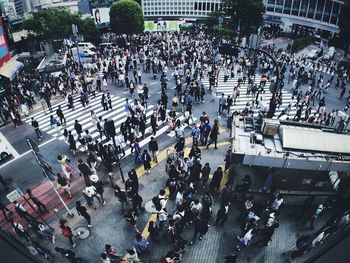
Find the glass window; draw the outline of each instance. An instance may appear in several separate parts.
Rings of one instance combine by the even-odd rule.
[[[318,0],[318,2],[317,6],[315,19],[317,20],[321,20],[322,18],[323,12],[325,1],[326,0]]]
[[[337,24],[337,20],[339,15],[340,9],[340,4],[335,2],[334,3],[333,10],[331,16],[331,23],[333,24]]]
[[[198,10],[202,10],[202,3],[200,1],[198,4]]]
[[[306,17],[307,15],[307,10],[309,1],[307,0],[302,0],[301,3],[300,11],[299,16]]]
[[[210,10],[213,11],[214,11],[214,3],[211,3],[211,7]]]
[[[316,1],[309,1],[309,10],[307,16],[309,18],[313,19],[315,11],[316,5]]]
[[[285,1],[281,0],[276,0],[275,11],[275,12],[282,13],[283,7],[283,2]]]
[[[299,9],[301,0],[294,0],[292,10],[292,15],[298,16],[299,14]]]
[[[198,3],[196,1],[194,4],[194,10],[197,10],[198,6]]]
[[[283,12],[285,14],[290,14],[291,10],[292,2],[292,0],[285,0],[285,2]]]
[[[323,18],[322,21],[326,22],[328,23],[329,21],[332,9],[332,1],[326,1],[326,5]]]

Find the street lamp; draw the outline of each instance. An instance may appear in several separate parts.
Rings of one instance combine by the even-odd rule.
[[[270,100],[269,110],[267,114],[267,118],[271,118],[274,116],[276,109],[277,104],[276,101],[277,94],[282,87],[281,83],[282,81],[281,77],[280,76],[280,70],[278,64],[273,56],[268,52],[264,50],[255,48],[239,46],[239,45],[227,43],[222,43],[219,47],[219,52],[222,54],[234,56],[238,56],[239,50],[240,49],[259,52],[263,53],[271,59],[276,69],[276,81],[271,83],[269,90],[270,88],[270,90],[273,94]]]

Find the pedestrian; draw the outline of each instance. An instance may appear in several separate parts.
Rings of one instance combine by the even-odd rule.
[[[5,219],[6,219],[9,223],[11,219],[10,219],[9,215],[13,214],[12,213],[12,211],[5,206],[1,201],[0,203],[0,208],[3,214]]]
[[[76,201],[76,208],[78,215],[79,215],[83,217],[87,220],[88,226],[89,227],[91,227],[91,217],[89,213],[88,214],[87,209],[86,207],[82,205],[80,201]]]
[[[29,242],[31,239],[31,238],[27,230],[25,230],[21,224],[17,222],[14,222],[11,218],[10,223],[11,221],[11,225],[14,231],[19,237],[23,237],[27,241]]]
[[[214,142],[215,148],[215,149],[219,149],[217,147],[217,141],[219,133],[219,130],[218,121],[216,118],[214,121],[214,125],[212,129],[211,128],[210,137],[209,135],[210,139],[209,142],[206,147],[208,150],[208,148],[212,142]]]
[[[147,149],[145,149],[141,157],[143,164],[145,172],[148,174],[150,173],[151,165],[151,157],[148,152]]]
[[[140,233],[140,232],[137,228],[136,222],[137,218],[137,211],[136,211],[133,209],[129,209],[126,215],[124,215],[124,217],[129,224],[129,225],[136,233]]]
[[[55,247],[55,251],[59,253],[63,256],[69,261],[73,263],[79,262],[83,262],[83,259],[79,257],[76,257],[76,256],[75,252],[74,252],[70,250],[65,249],[57,247]]]
[[[150,234],[150,236],[152,240],[158,242],[159,240],[158,241],[159,233],[159,229],[156,223],[157,222],[151,221],[150,220],[148,227],[148,231]]]
[[[69,198],[72,198],[72,194],[71,194],[69,181],[59,173],[57,173],[57,188],[60,189],[62,187],[67,194],[68,192]]]
[[[143,211],[145,210],[142,206],[143,199],[142,198],[137,192],[134,192],[132,198],[132,206],[135,211],[140,212],[138,211]]]
[[[59,121],[55,118],[54,117],[53,115],[50,115],[50,126],[55,128],[56,133],[58,134],[62,133],[60,131],[60,125]]]
[[[92,183],[93,185],[96,189],[96,191],[101,200],[103,206],[104,204],[105,206],[106,201],[105,203],[104,194],[104,189],[102,181],[101,181],[97,179],[98,180],[93,181],[92,179]],[[90,178],[91,180],[91,177]]]
[[[32,119],[31,126],[33,127],[38,138],[39,143],[42,139],[42,134],[39,127],[39,124],[34,118],[33,116]]]
[[[76,121],[75,119],[74,128],[75,130],[78,135],[78,136],[82,134],[83,131],[82,126],[77,119]]]
[[[151,139],[149,143],[149,150],[152,154],[152,156],[153,162],[158,163],[157,157],[158,153],[158,144],[154,137],[151,137]]]
[[[206,234],[209,228],[208,223],[209,222],[205,219],[200,219],[202,218],[195,220],[194,230],[194,234],[191,243],[190,241],[190,245],[193,245],[195,242],[198,235],[199,235],[199,240],[202,240],[204,235]]]
[[[216,193],[219,189],[223,175],[222,168],[220,167],[218,167],[216,171],[214,173],[212,179],[210,183],[210,190],[212,191],[216,191]]]
[[[71,180],[72,173],[72,169],[70,165],[69,166],[70,160],[66,155],[58,155],[57,158],[57,160],[61,167],[63,173],[66,179],[69,181]]]
[[[239,236],[237,237],[240,243],[236,247],[239,252],[242,248],[243,248],[247,247],[251,242],[252,237],[257,233],[257,230],[252,228],[253,229],[248,230],[244,235],[244,236],[240,238]]]
[[[96,190],[95,186],[91,185],[89,186],[88,186],[81,192],[85,195],[84,196],[86,199],[88,206],[92,206],[95,210],[96,208],[93,203],[94,196],[102,205],[102,201]]]
[[[72,231],[70,227],[67,225],[66,224],[67,221],[63,219],[61,219],[59,223],[60,224],[59,226],[61,230],[62,235],[65,237],[69,239],[69,241],[73,248],[77,247],[76,246],[76,245],[73,241],[73,236],[74,236]]]
[[[60,121],[60,122],[62,125],[66,125],[66,120],[64,116],[63,112],[60,105],[58,105],[58,107],[56,111],[56,115],[59,117]]]
[[[114,187],[115,195],[118,199],[121,204],[121,210],[120,214],[123,214],[124,212],[125,206],[128,206],[128,201],[126,193],[126,191],[121,189],[116,183]]]
[[[125,258],[127,262],[128,263],[136,263],[140,262],[140,260],[138,256],[137,251],[134,249],[127,249],[127,255],[126,253]]]
[[[29,197],[37,207],[42,214],[49,212],[49,211],[46,207],[38,198],[33,195],[30,189],[27,189],[26,192],[27,192]]]
[[[201,179],[203,183],[203,189],[207,188],[206,187],[207,182],[209,179],[209,177],[211,169],[209,164],[207,161],[203,167],[201,171]]]
[[[86,186],[91,185],[90,177],[93,173],[93,172],[89,166],[86,162],[83,162],[83,160],[79,158],[78,160],[78,164],[77,168],[78,168],[79,175],[84,177],[84,179]]]
[[[148,248],[149,250],[149,242],[144,238],[143,238],[141,234],[136,234],[134,242],[133,242],[135,250],[136,250],[138,254],[149,253]]]
[[[72,155],[76,155],[77,151],[76,143],[71,131],[69,131],[68,134],[68,139],[69,147],[70,151],[74,154]]]
[[[16,213],[22,218],[26,220],[28,222],[33,221],[31,220],[35,220],[35,218],[27,212],[25,208],[24,208],[22,204],[21,204],[16,201],[13,202],[15,209]]]
[[[218,211],[216,216],[216,220],[214,224],[215,225],[216,225],[220,224],[222,227],[227,220],[229,208],[228,204],[227,204],[223,206],[221,206],[221,207]]]
[[[270,226],[265,228],[261,234],[262,235],[262,239],[256,242],[260,245],[263,246],[268,246],[270,242],[275,230],[279,227],[279,223],[275,222]]]

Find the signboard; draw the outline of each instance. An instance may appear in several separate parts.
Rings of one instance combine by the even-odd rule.
[[[6,40],[5,33],[2,22],[1,17],[0,20],[0,67],[4,65],[3,64],[10,60],[10,55],[8,47]]]
[[[93,14],[93,17],[96,25],[104,24],[105,23],[109,23],[110,21],[109,10],[111,9],[107,8],[97,8],[92,10]]]
[[[12,202],[16,201],[21,198],[23,194],[21,190],[18,188],[15,189],[15,190],[6,195],[6,196],[9,201],[9,202],[13,203]]]
[[[175,21],[162,20],[158,21],[145,21],[144,25],[145,31],[176,31],[180,30],[180,25],[185,23],[185,21]]]

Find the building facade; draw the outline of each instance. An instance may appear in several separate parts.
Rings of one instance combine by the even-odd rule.
[[[316,29],[316,31],[327,31],[333,33],[339,33],[339,25],[338,27],[339,17],[344,1],[338,0],[263,0],[265,7],[265,16],[264,14],[265,23],[279,25],[284,32],[291,32],[297,27],[303,27],[312,29]]]
[[[221,0],[159,0],[142,0],[142,7],[144,16],[146,20],[161,18],[164,19],[172,19],[187,18],[198,19],[207,17],[210,12],[218,10],[221,2]]]

